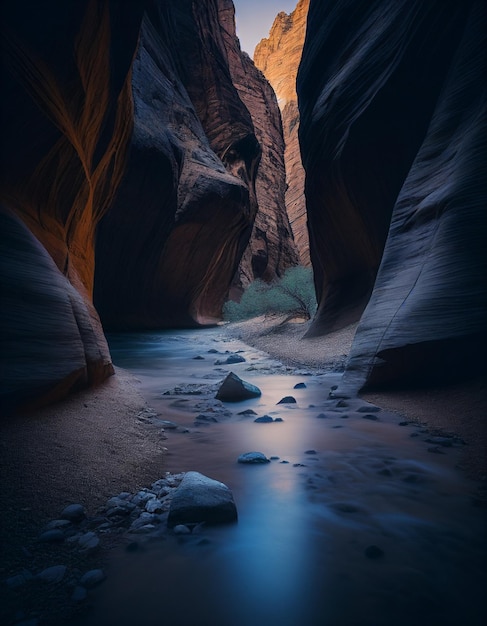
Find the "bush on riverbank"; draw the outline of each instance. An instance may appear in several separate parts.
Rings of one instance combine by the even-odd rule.
[[[225,320],[233,322],[268,314],[286,314],[290,317],[297,316],[309,319],[314,315],[317,306],[313,280],[312,269],[301,266],[297,266],[288,269],[279,279],[271,283],[266,283],[260,279],[252,282],[242,295],[240,302],[229,301],[224,305],[223,314]]]

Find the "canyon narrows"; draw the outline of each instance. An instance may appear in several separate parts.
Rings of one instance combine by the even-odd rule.
[[[3,514],[0,578],[0,622],[30,626],[141,624],[240,626],[255,620],[282,626],[373,626],[408,625],[479,626],[487,615],[482,596],[486,581],[486,477],[487,215],[486,50],[487,9],[483,0],[446,4],[438,0],[297,0],[293,10],[279,12],[251,60],[238,43],[233,0],[46,0],[2,3],[0,229],[0,504]],[[276,315],[286,275],[314,276],[310,302]],[[275,309],[259,309],[249,320],[227,323],[229,307],[261,289],[273,294]],[[207,516],[210,487],[223,494],[226,526],[209,529]],[[187,498],[199,501],[188,514]]]

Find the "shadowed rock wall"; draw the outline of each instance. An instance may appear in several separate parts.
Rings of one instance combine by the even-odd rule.
[[[154,3],[143,19],[139,51],[133,67],[133,93],[135,105],[135,123],[127,170],[114,206],[102,223],[98,232],[95,301],[105,327],[130,328],[193,325],[217,320],[231,281],[250,236],[257,208],[255,181],[261,152],[249,112],[242,102],[232,82],[227,50],[218,18],[219,4],[217,0],[202,3],[185,0],[171,3]]]
[[[2,3],[2,17],[1,197],[0,264],[1,317],[0,322],[0,410],[52,401],[79,386],[100,382],[113,372],[107,346],[98,317],[91,303],[94,267],[94,233],[98,222],[107,209],[122,175],[127,142],[131,132],[132,112],[130,86],[130,67],[135,50],[142,11],[141,3],[80,0],[74,3],[50,0],[43,2]]]
[[[307,35],[298,82],[301,123],[300,136],[306,175],[306,191],[311,237],[311,254],[320,306],[311,333],[323,333],[359,318],[368,301],[352,349],[346,381],[354,386],[446,381],[484,369],[486,302],[486,221],[485,76],[485,4],[474,0],[449,4],[446,12],[444,2],[388,1],[323,3],[311,0]]]

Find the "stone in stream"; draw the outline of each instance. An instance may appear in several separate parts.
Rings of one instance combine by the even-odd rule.
[[[254,410],[250,409],[247,409],[237,413],[237,415],[257,415],[257,414]]]
[[[186,473],[180,484],[176,489],[172,498],[167,523],[168,527],[172,528],[179,525],[184,525],[204,522],[208,524],[217,524],[237,521],[237,511],[231,490],[224,484],[197,472],[191,471]]]
[[[254,419],[255,424],[256,423],[269,423],[274,422],[274,420],[271,416],[267,415],[265,415]]]
[[[296,389],[302,389],[306,388],[306,384],[302,382],[301,383],[297,383],[293,388]]]
[[[94,569],[86,572],[81,578],[79,582],[81,586],[88,589],[92,588],[104,581],[106,577],[102,569]]]
[[[215,365],[229,364],[233,364],[246,362],[245,358],[238,354],[230,354],[227,358],[223,360],[219,360],[215,361]]]
[[[282,398],[277,404],[291,404],[296,403],[296,399],[294,397],[290,396],[286,396]]]
[[[198,356],[194,356],[193,359],[194,360],[205,360],[203,359],[205,358],[200,355],[196,355]]]
[[[244,400],[261,396],[261,392],[259,388],[241,379],[231,371],[222,383],[215,397],[219,400],[230,402],[238,402]]]
[[[263,464],[271,462],[262,452],[252,451],[253,452],[248,452],[240,455],[237,460],[238,463],[247,464]]]
[[[370,420],[374,421],[377,421],[378,419],[377,415],[373,414],[365,414],[361,416],[363,417],[361,418]]]

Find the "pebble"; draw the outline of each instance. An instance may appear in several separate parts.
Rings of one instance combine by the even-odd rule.
[[[90,531],[90,532],[85,533],[79,537],[78,542],[81,549],[86,552],[91,553],[95,551],[99,548],[100,544],[100,540],[95,533]]]
[[[60,517],[63,519],[69,520],[74,522],[78,522],[83,520],[86,516],[86,512],[84,508],[81,504],[70,504],[63,510]]]
[[[140,491],[132,498],[132,503],[137,506],[141,506],[145,507],[146,503],[151,499],[156,498],[155,494],[149,491]]]
[[[104,581],[106,577],[102,569],[94,569],[88,571],[81,577],[80,581],[80,585],[87,589],[92,588]]]
[[[304,382],[300,382],[293,386],[295,387],[292,388],[297,389],[303,389],[307,387],[305,383]]]
[[[250,409],[247,409],[242,411],[238,413],[236,414],[238,415],[257,415],[257,414],[254,410]]]
[[[5,580],[7,586],[12,589],[18,588],[23,585],[27,582],[33,579],[33,574],[29,570],[23,569],[20,573],[10,577]]]
[[[269,463],[270,461],[262,452],[252,451],[253,452],[248,452],[240,455],[237,460],[238,463],[247,464],[260,464]]]
[[[148,501],[145,508],[148,513],[160,513],[163,511],[164,505],[159,499],[155,498]]]
[[[63,565],[59,565],[55,566],[52,566],[41,571],[36,577],[39,580],[46,583],[57,583],[61,582],[65,575],[67,570],[67,567]]]
[[[65,519],[62,519],[58,520],[53,520],[46,525],[45,529],[47,530],[60,529],[65,528],[69,526],[71,526],[71,522],[69,520]]]
[[[49,543],[61,542],[64,541],[65,537],[64,533],[58,529],[51,529],[53,530],[48,530],[42,533],[39,537],[39,541]]]
[[[267,423],[274,422],[274,420],[271,416],[267,415],[265,415],[254,419],[255,424],[256,423]]]
[[[186,535],[191,534],[191,530],[185,525],[179,524],[180,525],[176,525],[173,529],[173,532],[177,535]]]
[[[289,404],[296,403],[296,399],[294,397],[290,396],[285,396],[276,404]]]

